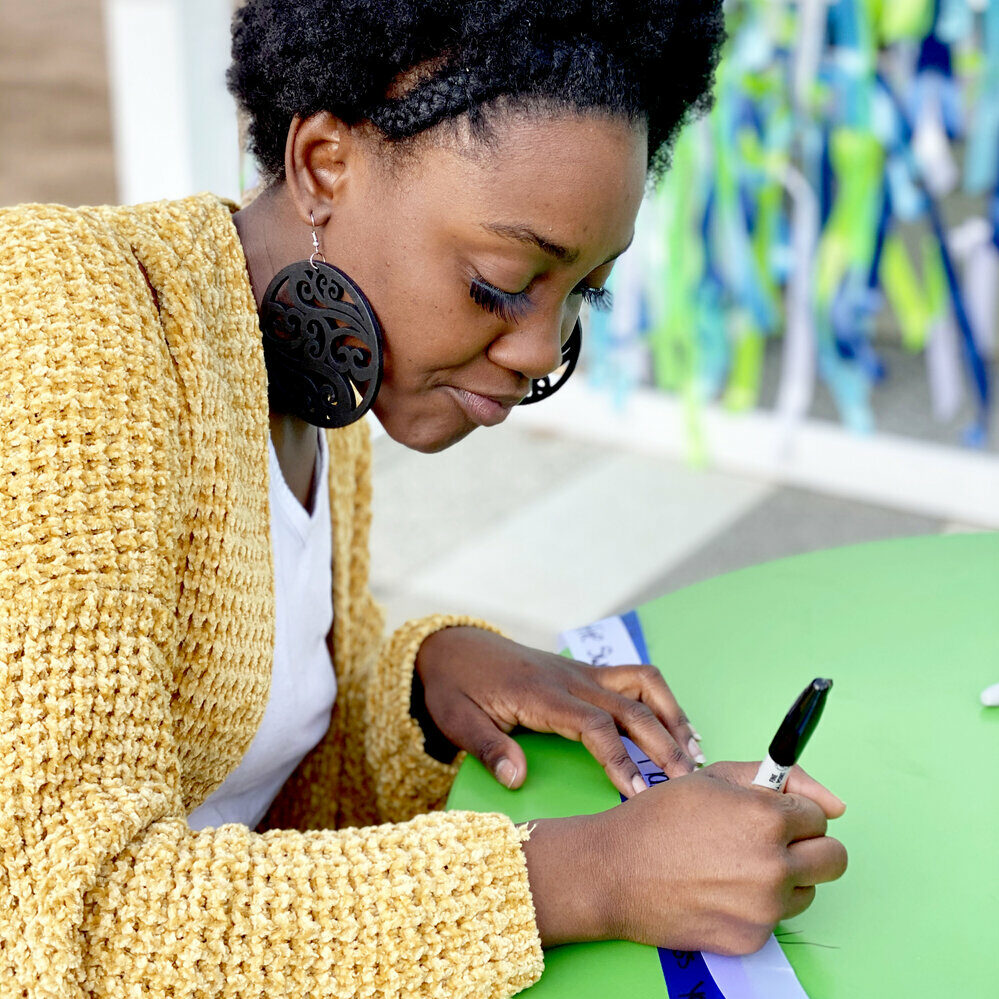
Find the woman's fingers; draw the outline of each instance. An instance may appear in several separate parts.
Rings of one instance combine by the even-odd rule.
[[[846,869],[848,861],[847,852],[842,843],[832,837],[823,836],[815,838],[804,839],[791,843],[788,848],[793,882],[796,887],[803,888],[833,881],[842,876]]]
[[[591,674],[600,687],[615,695],[610,699],[601,699],[599,703],[612,716],[619,731],[624,732],[669,777],[681,776],[692,771],[695,763],[703,763],[705,759],[692,727],[660,673],[653,666],[621,666],[596,669]]]
[[[695,770],[694,764],[673,739],[647,707],[638,702],[621,698],[616,707],[618,716],[586,702],[578,702],[586,717],[579,729],[578,738],[603,767],[618,790],[629,797],[646,788],[645,782],[621,739],[620,728],[670,777],[682,776]]]
[[[574,683],[570,694],[563,688],[551,687],[528,706],[514,710],[518,723],[538,731],[552,731],[566,738],[580,741],[603,768],[617,789],[628,798],[646,788],[644,778],[622,742],[622,734],[627,735],[649,759],[670,778],[688,774],[695,769],[694,764],[648,705],[588,681],[593,670],[585,666],[584,683]]]
[[[845,803],[823,785],[814,779],[799,766],[794,766],[790,772],[786,786],[787,792],[804,796],[812,800],[821,807],[827,817],[831,819],[840,817],[845,811],[846,807]]]
[[[601,686],[626,698],[646,704],[664,725],[678,745],[696,762],[703,763],[705,758],[699,746],[700,736],[689,721],[660,672],[654,666],[636,665],[601,668],[594,673],[594,677]]]
[[[526,776],[526,758],[520,746],[496,725],[488,715],[470,699],[462,694],[457,694],[440,712],[441,718],[436,723],[450,741],[478,758],[502,785],[510,789],[519,788]]]
[[[645,789],[645,782],[637,766],[631,759],[620,737],[613,717],[606,712],[580,702],[587,719],[580,726],[576,737],[601,765],[618,791],[627,797],[631,797]]]
[[[615,721],[617,729],[627,735],[650,760],[663,770],[667,777],[683,776],[695,770],[696,756],[703,760],[696,742],[688,738],[689,747],[678,741],[674,735],[663,727],[661,720],[642,702],[623,697],[615,696],[613,701],[607,705]],[[689,745],[698,750],[696,754],[691,754]]]
[[[838,818],[844,813],[846,806],[840,799],[823,785],[810,776],[800,766],[794,766],[791,771],[785,789],[786,794],[799,795],[809,799],[817,804],[828,819]],[[712,776],[722,777],[747,788],[751,787],[761,793],[774,794],[771,789],[759,788],[752,784],[759,767],[759,763],[727,761],[715,764],[708,768]]]

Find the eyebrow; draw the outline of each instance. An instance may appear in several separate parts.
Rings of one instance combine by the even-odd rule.
[[[535,247],[561,263],[572,264],[578,260],[580,255],[579,250],[566,247],[545,238],[526,225],[514,225],[499,223],[482,223],[482,228],[497,235]],[[621,256],[630,247],[632,240],[629,240],[629,244],[607,259],[601,267]]]

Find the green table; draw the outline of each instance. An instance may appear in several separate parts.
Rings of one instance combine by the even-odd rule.
[[[832,829],[850,850],[850,869],[840,882],[820,888],[812,908],[776,931],[790,962],[811,999],[999,997],[999,709],[981,708],[977,695],[999,679],[999,535],[958,535],[876,543],[788,559],[724,576],[654,600],[638,610],[650,654],[701,732],[708,759],[759,759],[785,709],[809,679],[822,674],[836,681],[823,718],[802,762],[849,804]],[[512,793],[499,786],[474,758],[461,767],[448,807],[504,812],[516,820],[603,811],[620,800],[602,771],[581,747],[554,736],[522,735],[530,772],[525,787]],[[543,979],[527,995],[541,997],[663,996],[663,979],[655,949],[632,944],[609,942],[550,950]]]

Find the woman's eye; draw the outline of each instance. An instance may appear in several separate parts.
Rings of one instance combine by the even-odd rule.
[[[504,322],[514,323],[520,320],[526,312],[530,302],[526,292],[510,293],[497,288],[480,278],[475,277],[470,284],[470,296],[475,303],[484,309],[499,316]]]
[[[576,288],[573,293],[581,295],[584,301],[592,308],[599,311],[610,311],[613,306],[613,295],[608,289],[582,285]]]
[[[479,277],[474,277],[470,283],[470,296],[475,303],[484,309],[500,317],[504,322],[515,323],[521,320],[530,306],[530,299],[527,292],[510,293],[497,288]],[[599,288],[586,285],[578,285],[571,294],[581,296],[590,307],[599,311],[609,311],[613,304],[613,295],[607,288]]]

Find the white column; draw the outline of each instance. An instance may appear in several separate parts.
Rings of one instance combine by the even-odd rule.
[[[229,63],[231,0],[104,0],[119,201],[126,203],[181,197],[207,189],[235,200],[239,197],[239,152],[236,107],[225,87],[225,72]]]

